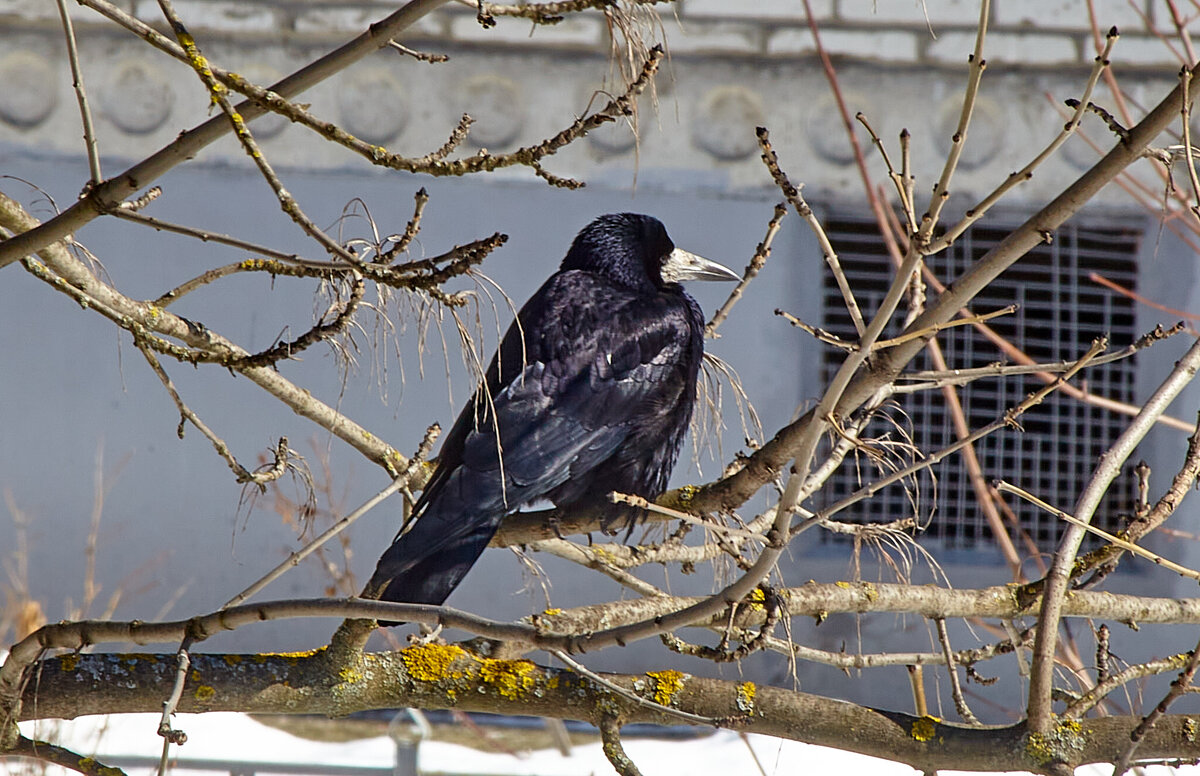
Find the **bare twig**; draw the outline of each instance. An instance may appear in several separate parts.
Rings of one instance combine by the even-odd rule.
[[[1187,662],[1164,696],[1150,713],[1146,715],[1138,725],[1130,734],[1130,744],[1114,765],[1113,776],[1122,776],[1128,769],[1133,756],[1146,734],[1167,711],[1172,703],[1191,688],[1194,676],[1200,663],[1200,642],[1188,654]]]
[[[911,190],[909,168],[910,164],[907,129],[901,134],[902,154],[902,168],[900,172],[895,169],[882,141],[862,112],[857,112],[855,117],[867,131],[880,154],[887,170],[889,179],[893,182],[900,200],[901,209],[905,216],[908,235],[914,234],[918,228],[915,218],[915,207],[911,197]]]
[[[414,206],[413,215],[407,223],[404,232],[394,245],[379,257],[380,263],[386,264],[394,261],[395,257],[407,251],[419,231],[424,210],[430,197],[423,186],[414,194]]]
[[[83,80],[75,35],[72,22],[66,6],[66,0],[56,0],[67,46],[68,58],[72,76],[72,85],[75,92],[80,112],[85,147],[88,160],[91,186],[99,185],[103,179],[94,125]]]
[[[913,331],[908,331],[896,337],[877,341],[874,346],[875,351],[893,347],[915,339],[927,339],[939,332],[951,328],[964,325],[972,325],[990,320],[994,318],[1014,313],[1019,308],[1015,304],[987,313],[974,315],[964,318],[960,318]]]
[[[946,666],[951,685],[952,695],[956,708],[960,716],[966,723],[977,726],[981,724],[978,719],[972,712],[966,702],[958,677],[955,656],[950,644],[948,632],[944,618],[936,618],[935,623],[939,640],[941,644],[946,662]]]
[[[662,590],[615,565],[608,562],[604,552],[591,547],[584,547],[562,539],[556,538],[537,541],[527,545],[529,549],[550,554],[592,569],[604,574],[625,587],[643,596],[661,596],[666,595]]]
[[[190,661],[187,644],[190,640],[185,637],[184,642],[180,647],[177,653],[177,667],[174,684],[169,697],[163,703],[163,709],[157,732],[163,739],[163,747],[157,776],[165,776],[168,768],[169,754],[171,744],[184,744],[187,739],[186,733],[181,730],[174,729],[171,724],[171,719],[180,701],[187,678]]]
[[[1191,142],[1190,120],[1193,97],[1190,92],[1192,80],[1192,74],[1188,67],[1184,66],[1180,71],[1179,75],[1183,92],[1181,110],[1183,145],[1183,152],[1194,199],[1190,209],[1194,217],[1200,217],[1200,183],[1195,166],[1194,151]]]
[[[135,338],[135,343],[153,371],[160,380],[179,411],[181,419],[177,434],[182,438],[185,421],[190,422],[209,440],[218,454],[234,473],[239,483],[254,483],[261,486],[280,477],[288,457],[288,449],[286,439],[282,440],[276,455],[276,466],[272,470],[278,469],[278,473],[257,474],[249,471],[237,461],[225,442],[210,429],[207,425],[182,399],[170,378],[150,348],[140,338]]]
[[[776,308],[774,313],[788,321],[791,325],[801,329],[809,334],[819,341],[845,351],[851,351],[857,348],[855,343],[844,340],[823,329],[808,324],[797,317],[781,309]]]
[[[390,496],[407,486],[420,464],[431,448],[433,443],[440,431],[440,426],[434,424],[428,428],[416,453],[410,460],[407,469],[394,479],[388,486],[332,525],[303,548],[291,554],[287,559],[240,593],[225,603],[221,609],[226,609],[239,605],[295,566],[329,540],[343,531],[359,518]]]
[[[1184,577],[1200,580],[1200,573],[1175,563],[1137,545],[1113,535],[1051,505],[1029,492],[1019,487],[1003,481],[996,481],[995,486],[998,491],[1016,495],[1078,528],[1102,538],[1115,546],[1149,560]]]
[[[816,237],[841,293],[848,312],[857,332],[860,336],[864,333],[865,327],[862,314],[840,264],[838,257],[822,226],[810,207],[801,194],[799,188],[794,185],[780,166],[777,156],[770,142],[769,133],[765,127],[757,127],[757,134],[762,160],[779,188],[800,217],[805,220]]]
[[[20,736],[12,748],[4,750],[3,755],[10,756],[25,757],[56,765],[66,770],[76,771],[86,776],[125,776],[125,772],[119,768],[107,765],[101,760],[74,752],[61,746]]]
[[[708,530],[729,536],[761,542],[766,542],[766,538],[763,534],[725,526],[721,524],[694,515],[657,504],[637,495],[613,492],[608,495],[611,502],[627,504],[636,508],[643,509],[706,528]]]
[[[0,244],[0,268],[35,253],[60,240],[102,214],[111,211],[121,201],[186,159],[194,158],[201,149],[228,133],[232,128],[227,116],[213,116],[198,126],[180,134],[170,143],[120,174],[110,177],[66,210],[39,226],[25,230]],[[401,8],[374,24],[358,37],[285,78],[272,87],[272,91],[285,98],[301,93],[379,48],[422,17],[448,0],[411,0]],[[250,101],[235,106],[245,122],[267,111]]]
[[[873,495],[885,487],[924,469],[934,465],[953,453],[1006,426],[1020,427],[1016,420],[1027,410],[1041,403],[1045,397],[1087,366],[1094,357],[1104,350],[1106,342],[1102,339],[1094,342],[1087,352],[1055,382],[1042,387],[1026,396],[1020,403],[1006,411],[1004,416],[958,440],[954,443],[863,487],[831,505],[825,507],[800,526],[791,529],[795,532],[812,520],[823,520]]]
[[[754,254],[746,268],[741,280],[705,327],[705,337],[713,337],[716,330],[727,317],[736,303],[740,300],[748,283],[755,278],[765,264],[771,253],[771,246],[786,212],[786,205],[780,203],[775,206],[774,213],[768,224],[767,230],[763,239],[757,246]]]
[[[228,118],[235,136],[274,192],[282,210],[305,232],[334,257],[351,264],[358,264],[357,259],[316,225],[304,212],[290,192],[286,189],[258,145],[246,121],[228,97],[228,89],[216,79],[207,60],[175,11],[171,0],[158,0],[160,8],[175,34],[186,55],[188,63],[194,70],[209,93],[210,97]]]
[[[1031,161],[1020,170],[1009,175],[1005,181],[977,204],[968,210],[957,224],[947,229],[945,234],[931,242],[928,249],[929,253],[937,253],[949,246],[986,213],[1006,194],[1016,186],[1032,178],[1036,169],[1065,143],[1077,128],[1096,85],[1103,71],[1108,67],[1110,54],[1120,34],[1114,26],[1109,31],[1103,51],[1096,56],[1094,66],[1073,114],[1056,137]]]
[[[388,45],[392,48],[401,53],[411,57],[419,61],[430,63],[441,63],[449,61],[450,57],[444,54],[435,54],[417,51],[392,40]]]
[[[986,64],[983,52],[990,12],[990,0],[982,0],[973,53],[968,57],[969,73],[958,124],[951,140],[951,146],[940,177],[935,185],[928,210],[921,218],[920,227],[914,239],[923,252],[932,252],[925,248],[930,245],[941,211],[949,197],[949,186],[956,169],[963,150],[979,87]]]

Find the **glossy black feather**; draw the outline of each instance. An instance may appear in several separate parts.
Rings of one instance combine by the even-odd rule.
[[[601,217],[579,233],[561,267],[522,308],[486,372],[485,384],[461,413],[443,443],[436,470],[417,501],[415,523],[384,552],[366,591],[388,601],[440,604],[458,584],[486,546],[504,516],[537,499],[548,498],[558,505],[593,504],[602,507],[608,528],[637,514],[607,502],[606,495],[614,490],[652,497],[662,491],[675,464],[695,402],[697,375],[703,353],[703,318],[697,303],[676,284],[662,281],[660,266],[674,246],[660,222],[645,215],[615,214]]]

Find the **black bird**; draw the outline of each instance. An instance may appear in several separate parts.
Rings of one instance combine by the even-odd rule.
[[[678,285],[681,280],[738,280],[738,276],[726,267],[675,247],[661,222],[647,215],[624,213],[601,216],[580,231],[560,267],[526,303],[506,333],[478,391],[445,438],[436,469],[414,507],[415,520],[382,555],[364,593],[386,601],[441,604],[482,553],[504,516],[543,497],[560,506],[588,504],[602,508],[605,527],[636,518],[641,511],[608,503],[605,495],[614,490],[652,498],[664,489],[677,458],[695,404],[697,376],[703,353],[703,317],[697,302]]]

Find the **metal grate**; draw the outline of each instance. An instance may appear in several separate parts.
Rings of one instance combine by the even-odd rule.
[[[1062,227],[1051,244],[1038,246],[978,296],[972,307],[980,313],[1017,303],[1017,313],[989,321],[989,325],[1038,362],[1076,359],[1098,335],[1110,334],[1110,342],[1121,346],[1137,338],[1132,301],[1088,280],[1088,272],[1096,272],[1127,287],[1136,288],[1136,252],[1141,234],[1134,229]],[[1099,457],[1125,426],[1121,417],[1058,393],[1022,417],[1024,432],[1001,431],[980,441],[975,447],[986,477],[1013,481],[1060,508],[1070,509]],[[992,544],[989,530],[959,456],[952,456],[934,468],[936,489],[927,476],[920,486],[919,516],[926,532],[946,549],[969,550]],[[842,218],[829,221],[827,230],[865,315],[877,308],[895,272],[873,222]],[[914,443],[926,454],[941,449],[957,439],[940,390],[929,390],[901,396],[889,414],[912,433]],[[959,390],[969,425],[974,430],[996,419],[1042,382],[1031,376],[979,381]],[[1009,232],[1004,228],[975,226],[948,251],[928,261],[942,279],[955,278]],[[944,331],[938,338],[950,367],[984,366],[1005,359],[998,349],[970,326]],[[1135,376],[1133,358],[1091,368],[1084,373],[1087,388],[1095,394],[1122,401],[1132,401]],[[914,515],[913,501],[903,487],[895,486],[839,514],[839,519],[879,521]],[[1054,550],[1064,524],[1027,504],[1009,501],[1022,527],[1041,550]],[[1134,487],[1130,476],[1120,476],[1093,520],[1096,525],[1111,531],[1132,508]],[[819,503],[833,503],[878,475],[863,461],[848,460],[825,488]],[[854,339],[854,332],[834,281],[826,275],[823,293],[824,327],[842,338]],[[840,364],[841,353],[826,349],[822,371],[828,381]],[[914,369],[932,369],[924,352],[911,364]],[[880,419],[874,421],[872,435],[887,431]]]

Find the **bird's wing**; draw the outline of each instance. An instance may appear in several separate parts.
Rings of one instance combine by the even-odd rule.
[[[673,406],[687,386],[687,360],[697,358],[687,309],[667,300],[624,295],[594,281],[583,272],[560,274],[531,299],[507,334],[487,376],[491,395],[480,394],[462,412],[444,443],[438,471],[421,497],[422,504],[431,502],[457,471],[455,478],[474,477],[502,484],[505,512],[539,498],[568,479],[584,475],[609,457],[641,422]]]

